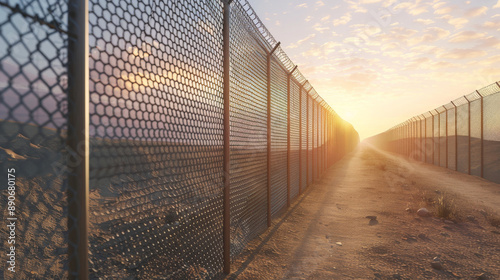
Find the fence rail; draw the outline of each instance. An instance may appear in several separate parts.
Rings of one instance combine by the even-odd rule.
[[[401,154],[417,160],[484,178],[500,184],[500,115],[497,110],[500,106],[500,82],[496,82],[490,85],[459,98],[435,109],[414,117],[396,126],[381,134],[372,137],[369,141],[389,151]]]
[[[15,259],[16,273],[2,269],[3,279],[58,279],[62,278],[95,279],[206,279],[230,272],[231,260],[240,254],[250,240],[267,229],[278,215],[331,165],[357,145],[359,137],[352,125],[342,120],[318,94],[259,19],[246,0],[228,1],[166,1],[42,0],[26,1],[0,0],[0,142],[1,178],[7,178],[9,170],[15,169],[15,193],[16,211],[8,212],[6,203],[11,195],[2,189],[2,222],[9,217],[17,217]],[[2,237],[10,234],[2,225]]]

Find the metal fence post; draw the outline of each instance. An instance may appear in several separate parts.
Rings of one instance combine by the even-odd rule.
[[[445,151],[446,159],[446,168],[450,167],[449,166],[448,161],[449,156],[448,153],[449,146],[448,133],[448,109],[443,105],[442,107],[445,109],[446,113],[446,123],[445,121],[446,127],[445,126],[446,134],[446,153]]]
[[[484,109],[483,99],[483,95],[477,90],[476,91],[480,97],[481,118],[481,178],[484,178],[484,113],[483,109]]]
[[[441,129],[440,120],[441,119],[439,111],[438,112],[436,108],[435,110],[436,111],[438,118],[438,150],[438,166],[440,166],[441,152],[441,134],[440,127]]]
[[[70,279],[89,279],[88,243],[89,201],[89,58],[88,5],[88,0],[70,0],[68,7],[69,11],[68,22],[69,39],[68,46],[68,127],[67,145],[70,150],[77,151],[80,163],[76,166],[69,165],[70,170],[68,180],[68,245],[69,269],[68,273]]]
[[[469,99],[465,96],[464,97],[468,103],[468,173],[470,176],[471,172],[471,103]]]
[[[267,227],[271,227],[271,168],[271,62],[272,56],[275,51],[279,47],[280,43],[278,42],[274,47],[267,55]]]
[[[454,131],[455,135],[455,171],[458,171],[458,130],[457,126],[458,122],[457,120],[458,114],[457,110],[458,108],[454,102],[452,100],[451,103],[454,107],[455,115],[454,121],[455,119],[455,127]]]
[[[223,104],[224,108],[223,123],[223,183],[224,187],[223,198],[223,270],[225,274],[229,274],[231,272],[230,263],[230,5],[233,0],[225,0],[223,8],[223,69],[224,73],[223,78]]]
[[[291,171],[290,164],[291,142],[291,129],[290,116],[291,112],[290,108],[291,108],[290,104],[291,98],[290,99],[291,91],[290,87],[291,85],[291,77],[293,73],[297,68],[297,66],[295,66],[292,70],[292,71],[287,74],[287,207],[290,207],[291,197],[291,179],[290,175]]]

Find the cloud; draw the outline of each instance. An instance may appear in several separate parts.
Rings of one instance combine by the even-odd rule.
[[[479,40],[478,41],[478,45],[475,47],[479,49],[492,48],[500,49],[500,39],[497,39],[499,38],[492,36],[488,36],[490,37],[483,38]]]
[[[296,8],[307,8],[307,6],[308,8],[307,3],[303,3],[298,5],[297,4]]]
[[[496,20],[494,20],[485,22],[479,26],[485,29],[493,29],[500,30],[500,19]]]
[[[438,9],[435,10],[434,14],[440,15],[445,14],[450,14],[454,9],[454,7],[450,6],[446,7],[445,7]]]
[[[485,35],[484,33],[480,33],[473,31],[462,31],[460,32],[455,34],[450,38],[449,42],[454,43],[467,42],[476,41],[479,39],[484,37]]]
[[[412,48],[410,50],[417,55],[435,55],[442,52],[444,51],[440,48],[435,46],[429,45],[425,45],[421,44],[423,45],[419,45]]]
[[[312,20],[312,16],[307,16],[305,20],[307,22],[311,21]]]
[[[321,33],[323,33],[325,31],[330,29],[330,27],[326,27],[321,25],[320,23],[317,23],[313,26],[314,30],[315,30]]]
[[[442,39],[446,37],[450,34],[450,31],[437,27],[429,27],[424,30],[422,35],[418,37],[414,37],[409,40],[410,44],[413,45],[421,43],[427,43],[437,41]]]
[[[500,0],[498,0],[497,4],[492,7],[493,9],[497,8],[500,8]]]
[[[473,8],[466,11],[464,15],[465,15],[465,17],[471,18],[486,14],[486,12],[488,9],[487,7],[483,6],[481,7]]]
[[[320,7],[325,5],[326,4],[322,1],[317,1],[315,4],[316,7]]]
[[[310,44],[313,45],[306,51],[300,54],[304,57],[308,58],[312,57],[315,57],[323,59],[328,58],[328,56],[336,51],[335,48],[343,46],[339,43],[335,42],[328,42],[321,45],[314,44]]]
[[[390,42],[395,41],[400,42],[404,42],[408,40],[414,35],[418,33],[418,31],[413,29],[409,29],[402,27],[397,26],[392,28],[387,32],[383,33],[381,33],[373,38],[382,42]]]
[[[312,34],[298,41],[297,42],[298,45],[302,44],[307,41],[316,37],[316,34]]]
[[[331,15],[328,15],[326,16],[322,18],[321,17],[321,21],[323,21],[324,22],[329,20],[330,16]]]
[[[453,50],[445,52],[442,53],[437,56],[440,58],[453,59],[457,60],[462,59],[468,59],[481,57],[487,55],[486,51],[481,50],[469,49],[453,49]]]
[[[440,18],[446,20],[449,24],[455,27],[455,29],[460,29],[466,24],[470,21],[469,20],[464,18],[457,18],[453,17],[450,15],[445,15]]]
[[[425,25],[429,25],[433,23],[434,23],[434,21],[430,19],[418,19],[414,20],[414,22],[421,23]]]
[[[407,13],[411,15],[418,15],[429,12],[428,11],[429,2],[419,1],[414,2],[416,3],[407,2],[403,2],[396,4],[393,8],[394,11],[402,10],[406,10]]]
[[[347,14],[337,19],[334,19],[332,22],[334,26],[344,25],[351,21],[352,17],[350,13],[347,13]]]
[[[355,13],[366,13],[368,10],[361,5],[360,4],[359,2],[348,0],[344,0],[344,2],[348,3],[350,9],[354,10]]]

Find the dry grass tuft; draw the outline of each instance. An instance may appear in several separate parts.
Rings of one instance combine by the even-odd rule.
[[[436,216],[441,218],[448,219],[455,218],[457,215],[454,200],[449,198],[444,195],[442,195],[437,199],[436,204]]]

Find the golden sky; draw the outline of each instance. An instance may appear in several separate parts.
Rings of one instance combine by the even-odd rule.
[[[409,1],[383,0],[309,0],[249,0],[256,13],[319,93],[339,115],[354,125],[362,139],[379,133],[407,119],[435,108],[461,96],[500,80],[500,0],[454,1],[424,0]]]

